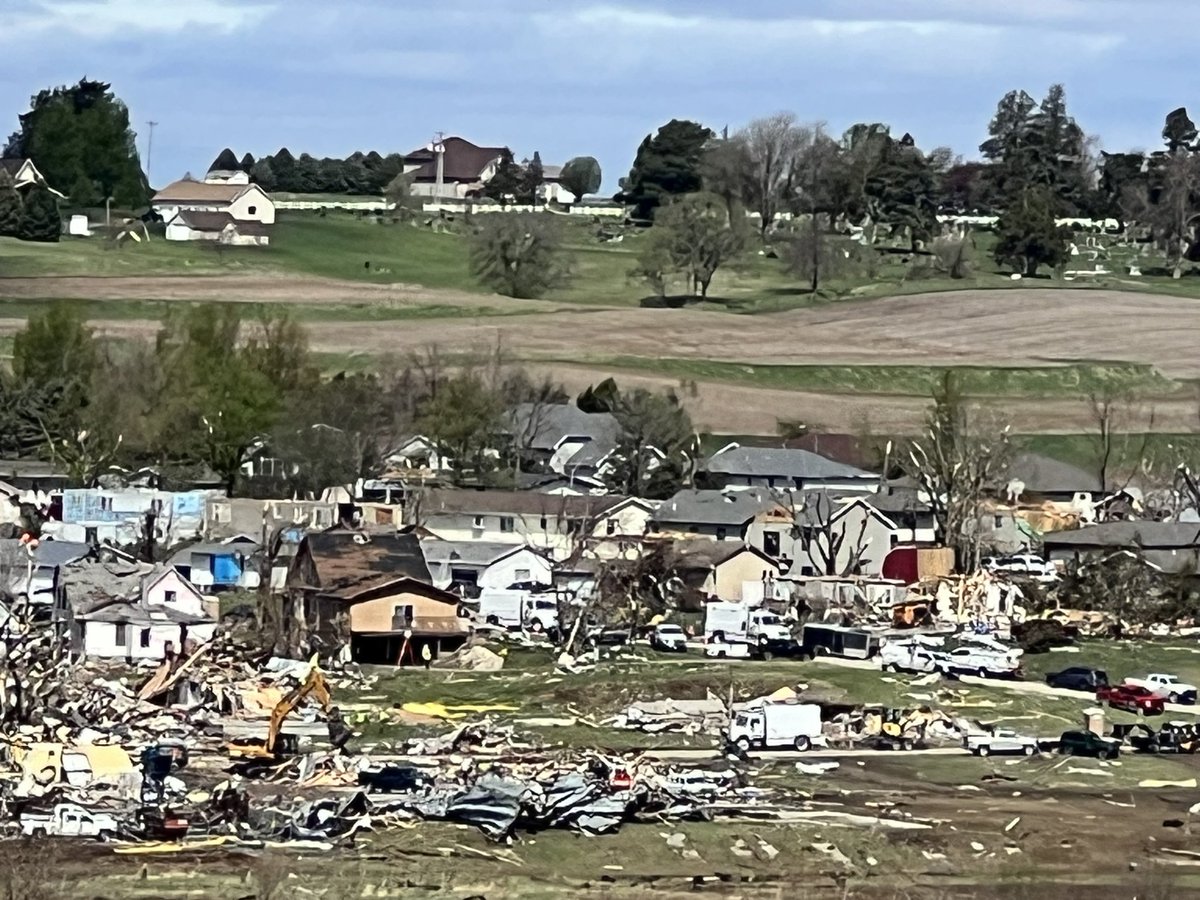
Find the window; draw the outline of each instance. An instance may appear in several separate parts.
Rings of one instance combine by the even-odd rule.
[[[477,529],[482,529],[484,525],[483,515],[475,515],[473,521],[473,527]]]
[[[140,631],[140,646],[147,649],[150,645],[151,629],[145,628]]]
[[[118,623],[115,627],[115,644],[123,646],[127,644],[128,636],[128,626],[124,623]]]
[[[716,527],[716,538],[718,541],[722,541],[726,540],[727,536],[727,529],[724,527]]]
[[[177,593],[174,591],[164,591],[164,601],[169,604],[176,602],[177,597]]]
[[[544,514],[540,518],[540,522],[539,526],[542,531],[547,530],[547,518]]]
[[[397,605],[393,607],[392,628],[393,631],[402,631],[411,627],[413,620],[413,613],[414,607],[411,605]]]
[[[773,557],[778,557],[780,554],[780,534],[777,532],[765,532],[763,536],[764,545],[763,549],[766,554]]]
[[[617,533],[617,521],[613,518],[606,519],[606,534],[611,536]]]
[[[230,523],[231,519],[231,509],[229,503],[215,503],[212,509],[212,517],[214,522],[224,524]]]
[[[1001,515],[994,515],[994,527],[998,529],[1003,527],[1004,521],[1004,517]]]
[[[98,544],[98,529],[95,527],[85,527],[85,542],[93,546]]]
[[[514,579],[515,583],[527,583],[531,581],[531,570],[527,569],[516,569],[514,575]]]
[[[502,516],[500,519],[500,531],[503,533],[512,533],[515,529],[514,518],[510,516]]]
[[[113,501],[111,497],[101,497],[100,500],[101,511],[111,511],[113,508]]]
[[[775,477],[768,477],[767,481],[769,488],[775,488]]]
[[[252,215],[256,214],[257,209],[255,205],[250,205],[247,209],[248,214]]]

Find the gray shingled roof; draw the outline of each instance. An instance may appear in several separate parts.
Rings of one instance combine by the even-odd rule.
[[[611,454],[618,448],[616,442],[606,439],[593,439],[583,446],[564,464],[567,472],[571,472],[574,468],[596,468]]]
[[[449,541],[433,539],[421,540],[421,548],[427,565],[442,564],[446,563],[485,567],[502,558],[523,549],[528,549],[524,545],[489,542],[459,541]]]
[[[63,566],[88,557],[93,550],[88,543],[46,539],[42,539],[34,551],[34,560],[37,567],[50,567]],[[7,557],[14,553],[24,555],[24,550],[17,539],[0,539],[0,555]]]
[[[1142,547],[1153,548],[1200,548],[1200,524],[1191,523],[1140,521],[1099,523],[1070,530],[1045,533],[1042,539],[1046,546],[1126,548]]]
[[[707,462],[705,468],[708,473],[742,476],[804,479],[871,478],[877,477],[873,473],[829,459],[806,450],[794,449],[747,447],[738,447],[713,454]]]
[[[663,525],[741,525],[752,519],[758,513],[776,506],[786,506],[786,502],[764,490],[689,490],[681,491],[668,500],[663,502],[653,516],[654,521]]]
[[[1052,493],[1101,492],[1105,489],[1097,474],[1040,454],[1024,453],[1016,456],[1009,464],[1007,476],[1024,482],[1026,492],[1038,494]]]
[[[509,426],[513,435],[522,445],[531,449],[549,451],[554,449],[566,437],[587,438],[594,441],[616,442],[620,430],[616,420],[610,413],[586,413],[573,404],[534,404],[526,403],[515,406],[509,416]]]

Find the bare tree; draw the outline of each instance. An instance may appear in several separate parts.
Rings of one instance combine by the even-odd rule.
[[[784,112],[765,118],[753,120],[734,138],[742,143],[749,167],[746,173],[745,196],[747,207],[760,215],[760,232],[765,235],[771,228],[779,212],[785,207],[795,190],[795,183],[805,152],[812,146],[818,126],[798,124],[794,113]]]
[[[927,415],[924,434],[910,441],[902,464],[928,498],[940,542],[954,549],[958,566],[965,571],[973,571],[978,567],[981,541],[980,506],[987,493],[995,489],[1003,477],[1011,456],[1009,427],[971,407],[960,393],[955,374],[948,371],[933,392],[933,404]]]
[[[815,572],[822,575],[843,577],[860,573],[863,560],[871,544],[865,535],[869,517],[864,515],[857,528],[834,507],[833,499],[823,490],[807,497],[804,505],[798,512],[804,523],[805,541],[805,552]]]
[[[1088,405],[1095,431],[1089,434],[1095,459],[1096,472],[1103,490],[1120,490],[1127,486],[1137,472],[1139,462],[1146,459],[1149,441],[1155,418],[1154,406],[1146,407],[1131,390],[1124,390],[1110,384],[1105,384],[1088,393]]]

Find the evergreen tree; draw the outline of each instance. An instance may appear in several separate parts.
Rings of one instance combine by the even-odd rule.
[[[4,171],[0,169],[0,237],[13,237],[18,234],[23,208],[20,195],[15,188],[12,178]]]
[[[530,205],[538,205],[540,197],[540,191],[545,179],[543,166],[539,152],[535,151],[532,160],[524,164],[518,199],[520,203]]]
[[[100,195],[94,183],[82,173],[72,187],[69,195],[72,204],[77,207],[88,208],[102,204],[104,200]]]
[[[283,192],[298,192],[302,190],[297,184],[296,160],[286,147],[281,149],[273,156],[268,158],[275,180],[275,190]]]
[[[878,166],[868,180],[866,191],[875,218],[892,226],[909,228],[913,249],[920,242],[929,242],[936,232],[937,186],[933,166],[929,158],[918,149],[908,134],[899,141],[890,141]]]
[[[506,206],[509,199],[518,197],[522,190],[524,174],[522,167],[515,163],[512,153],[508,148],[504,148],[494,176],[483,186],[482,195],[495,200]]]
[[[1062,265],[1069,259],[1068,242],[1069,234],[1066,229],[1057,226],[1055,216],[1055,199],[1045,187],[1027,191],[1021,200],[1004,211],[996,225],[997,241],[993,255],[998,264],[1011,266],[1014,271],[1027,277],[1035,276],[1039,267],[1045,265],[1056,267]]]
[[[265,191],[270,192],[277,190],[276,176],[269,157],[265,157],[256,162],[250,170],[250,180]]]
[[[18,227],[17,236],[22,240],[38,242],[58,242],[61,236],[62,224],[56,197],[44,186],[36,186],[27,191],[24,199],[22,215]]]
[[[237,171],[240,167],[239,161],[233,151],[229,148],[224,148],[218,155],[209,167],[207,171]]]
[[[633,206],[633,217],[641,219],[652,219],[656,210],[669,197],[698,192],[702,186],[702,163],[706,147],[714,135],[710,129],[691,121],[673,119],[659,129],[655,136],[647,135],[640,146],[628,177],[624,180],[622,193],[617,196],[622,202]]]
[[[149,188],[141,168],[128,110],[112,92],[109,84],[85,79],[73,86],[44,90],[31,99],[31,110],[20,116],[20,130],[10,138],[2,157],[31,158],[49,184],[61,190],[72,188],[82,176],[95,183],[101,196],[112,197],[117,205],[128,208],[144,206],[149,196]]]
[[[238,170],[249,173],[254,166],[256,161],[254,157],[251,153],[247,152],[243,157],[238,166]]]

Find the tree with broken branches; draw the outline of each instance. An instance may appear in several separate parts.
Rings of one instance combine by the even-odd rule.
[[[1155,415],[1154,407],[1143,404],[1133,391],[1106,383],[1088,394],[1088,406],[1094,430],[1088,434],[1095,462],[1095,471],[1104,490],[1120,490],[1127,486],[1137,472],[1139,463],[1146,459],[1150,435],[1153,430]]]
[[[825,491],[806,496],[797,514],[803,524],[805,554],[816,574],[842,577],[860,574],[864,557],[871,546],[866,536],[868,517],[864,514],[857,527],[834,506],[834,499]]]
[[[981,543],[980,508],[982,500],[1000,482],[1011,458],[1009,427],[968,403],[961,393],[956,375],[948,371],[935,388],[922,435],[910,441],[900,462],[928,497],[939,542],[954,549],[958,568],[963,571],[974,571],[979,565]]]

